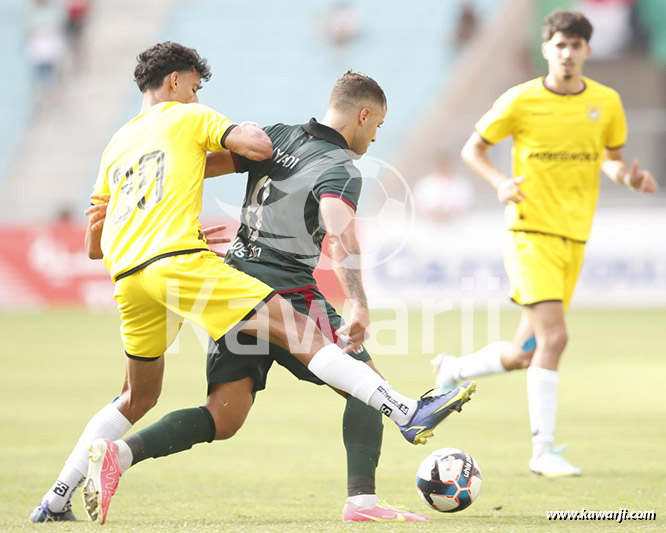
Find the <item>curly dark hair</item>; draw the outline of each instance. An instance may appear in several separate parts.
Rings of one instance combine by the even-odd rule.
[[[355,107],[371,102],[381,105],[386,109],[387,101],[384,91],[376,81],[370,77],[360,73],[349,70],[338,79],[332,89],[329,100],[329,106],[340,109]]]
[[[202,81],[208,81],[212,75],[207,61],[199,55],[195,49],[186,47],[177,43],[166,41],[168,42],[159,43],[138,55],[137,59],[138,63],[135,69],[134,76],[135,82],[142,93],[149,89],[155,89],[161,86],[165,77],[173,72],[196,71],[200,76]]]
[[[578,12],[560,10],[556,10],[546,17],[542,26],[542,37],[545,42],[550,41],[555,33],[560,32],[569,37],[579,37],[589,42],[593,31],[593,27],[589,21],[582,13]]]

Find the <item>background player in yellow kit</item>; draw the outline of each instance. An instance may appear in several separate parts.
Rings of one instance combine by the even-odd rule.
[[[620,97],[615,91],[583,76],[583,67],[590,54],[591,24],[581,13],[556,10],[544,20],[542,52],[548,63],[548,75],[508,89],[479,121],[462,151],[462,157],[469,166],[496,189],[499,201],[505,204],[505,220],[508,231],[505,249],[505,267],[511,283],[511,298],[523,307],[521,321],[512,343],[493,343],[474,353],[458,358],[443,354],[437,358],[439,391],[450,390],[457,381],[471,377],[527,367],[527,387],[533,450],[530,468],[533,472],[547,476],[577,475],[581,472],[553,450],[560,358],[567,342],[564,314],[568,308],[583,261],[585,243],[589,236],[598,194],[600,169],[612,180],[629,188],[652,194],[658,187],[650,172],[639,169],[638,162],[629,165],[624,161],[621,149],[626,139],[626,124]],[[513,177],[506,176],[493,165],[487,154],[488,147],[509,135],[513,137]]]

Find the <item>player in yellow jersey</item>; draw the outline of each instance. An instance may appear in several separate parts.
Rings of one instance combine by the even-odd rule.
[[[577,475],[581,472],[553,449],[556,412],[559,361],[568,339],[564,315],[569,305],[583,260],[585,243],[589,235],[598,194],[600,169],[612,180],[629,188],[648,193],[658,190],[651,172],[639,169],[638,162],[630,166],[623,160],[622,149],[626,139],[625,117],[619,95],[613,90],[583,76],[583,67],[590,53],[591,24],[581,13],[555,11],[544,20],[542,53],[548,64],[548,75],[508,89],[479,121],[462,151],[462,157],[469,166],[496,189],[499,201],[506,205],[505,220],[508,231],[504,256],[514,301],[523,306],[521,321],[512,343],[492,343],[476,353],[457,358],[443,354],[436,359],[439,392],[450,389],[457,381],[475,376],[526,368],[530,421],[533,434],[533,455],[529,466],[533,472],[547,476]],[[489,147],[509,135],[513,137],[513,177],[506,176],[493,165],[487,154]]]
[[[55,483],[30,516],[33,522],[74,520],[69,498],[89,470],[83,493],[88,516],[103,524],[120,476],[117,451],[115,442],[156,403],[160,394],[164,369],[164,353],[176,337],[184,317],[206,330],[214,340],[239,347],[235,334],[242,332],[267,340],[289,351],[321,381],[366,403],[392,419],[409,442],[423,444],[440,422],[467,401],[474,387],[461,387],[457,392],[414,400],[396,392],[374,369],[344,352],[360,349],[363,338],[351,339],[346,350],[327,341],[315,321],[298,312],[268,285],[230,266],[209,250],[199,224],[207,152],[229,149],[249,160],[261,161],[274,156],[270,137],[255,124],[237,126],[219,113],[198,103],[197,92],[202,81],[211,78],[208,64],[192,49],[170,42],[158,44],[139,55],[134,77],[144,97],[140,114],[115,133],[103,155],[93,197],[98,204],[90,208],[86,244],[90,258],[103,258],[115,284],[115,296],[121,316],[121,334],[126,356],[126,373],[120,396],[92,417]],[[385,101],[359,108],[347,125],[352,148],[363,154],[373,140],[386,112]],[[184,410],[184,425],[204,431],[211,441],[216,435],[215,419],[206,407]],[[191,446],[200,435],[182,435],[183,450]],[[101,443],[91,448],[91,467],[88,471],[88,446],[94,441]]]

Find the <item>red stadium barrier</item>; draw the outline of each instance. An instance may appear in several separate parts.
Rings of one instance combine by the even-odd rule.
[[[85,224],[64,221],[46,226],[21,226],[0,228],[0,307],[8,309],[62,305],[113,306],[113,285],[102,261],[93,261],[88,258],[83,245],[85,230]]]
[[[24,225],[20,226],[0,227],[0,309],[9,310],[58,306],[85,306],[89,308],[114,308],[113,285],[102,260],[89,260],[84,247],[85,223],[64,221],[44,226]],[[316,276],[324,293],[334,301],[343,298],[332,270],[317,271]],[[237,227],[237,222],[227,222],[226,235],[234,235]],[[213,223],[205,222],[204,227],[221,223],[217,221]]]

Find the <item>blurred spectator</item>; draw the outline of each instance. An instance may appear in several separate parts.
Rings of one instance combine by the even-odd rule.
[[[63,14],[59,0],[32,0],[28,16],[27,43],[27,55],[35,70],[38,85],[37,89],[41,93],[45,87],[51,86],[56,79],[57,71],[65,53],[63,33]]]
[[[454,166],[453,159],[447,154],[441,154],[436,159],[432,171],[418,180],[413,191],[417,215],[425,218],[438,221],[450,221],[465,215],[472,208],[474,201],[474,192],[466,177],[459,173]]]
[[[631,16],[633,0],[578,0],[574,4],[573,9],[583,12],[593,25],[594,31],[591,40],[591,59],[606,60],[617,58],[631,44],[632,36]]]
[[[83,58],[82,35],[91,3],[91,0],[65,0],[65,4],[67,17],[66,33],[72,56],[74,70],[77,71],[81,68]]]
[[[338,49],[345,49],[351,44],[356,41],[360,34],[360,24],[357,12],[354,9],[348,2],[340,1],[330,8],[323,16],[320,27],[321,33],[326,41]]]
[[[459,49],[463,48],[473,37],[476,33],[478,28],[478,17],[472,3],[466,2],[461,7],[456,33],[455,42],[456,47]]]

